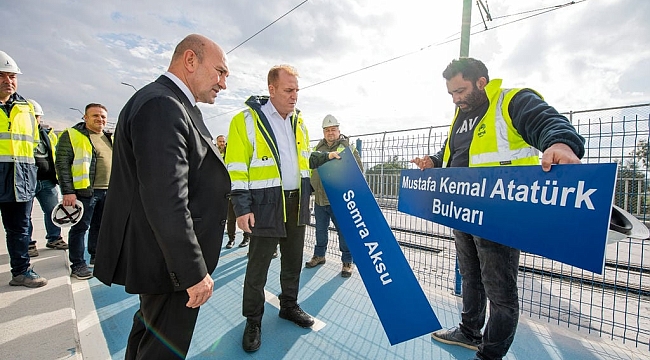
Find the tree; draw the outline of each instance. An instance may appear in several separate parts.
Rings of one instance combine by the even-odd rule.
[[[649,145],[647,140],[640,140],[637,146],[637,148],[634,154],[639,161],[641,162],[644,167],[647,167],[650,162],[649,159],[649,154],[648,147]]]
[[[397,197],[399,192],[400,180],[400,171],[408,168],[408,161],[404,160],[399,160],[399,156],[395,155],[386,162],[375,165],[366,171],[366,179],[372,191],[376,197],[382,197],[386,196],[391,197]]]
[[[639,169],[638,163],[641,162],[646,168],[648,152],[648,146],[647,141],[640,141],[637,149],[629,154],[631,156],[623,165],[622,161],[617,161],[619,165],[615,189],[615,196],[614,203],[618,206],[631,213],[636,214],[638,208],[643,214],[647,205],[647,201],[648,185],[645,173]]]
[[[368,174],[380,174],[382,173],[387,174],[394,174],[398,173],[402,170],[408,168],[408,161],[403,160],[399,160],[399,156],[395,155],[390,160],[384,163],[377,164],[367,171]]]

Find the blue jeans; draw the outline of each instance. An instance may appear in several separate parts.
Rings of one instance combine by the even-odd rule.
[[[29,232],[29,222],[31,215],[33,201],[25,202],[0,202],[0,211],[6,235],[6,240],[10,263],[12,276],[17,276],[22,274],[30,267],[30,259],[28,253],[28,248],[30,239]]]
[[[82,266],[86,265],[84,257],[85,242],[84,241],[86,233],[90,227],[94,212],[94,209],[98,201],[103,201],[107,190],[94,190],[92,197],[85,197],[77,196],[77,199],[84,205],[84,212],[82,217],[78,223],[71,227],[68,235],[69,257],[72,269],[75,270]],[[95,247],[96,245],[96,237],[95,239]]]
[[[97,245],[97,241],[99,234],[104,206],[106,194],[107,190],[94,190],[94,196],[96,200],[92,218],[90,225],[88,237],[88,252],[91,256],[91,259],[95,257]]]
[[[520,250],[503,245],[460,231],[454,230],[456,248],[460,272],[462,276],[462,298],[463,306],[460,327],[465,335],[472,338],[481,338],[481,327],[485,326],[478,352],[479,357],[483,359],[500,359],[506,355],[514,339],[518,323],[519,309],[517,280]],[[490,315],[486,325],[485,324],[487,299],[490,299]]]
[[[339,236],[339,248],[341,252],[341,259],[343,263],[352,263],[353,259],[343,235],[341,233],[336,219],[335,218],[330,205],[321,206],[319,205],[315,205],[315,223],[316,243],[314,251],[314,256],[324,257],[327,249],[330,219],[332,220]]]
[[[57,188],[55,183],[49,180],[38,180],[37,182],[35,198],[37,199],[44,214],[44,221],[46,232],[46,239],[48,243],[53,242],[61,238],[61,229],[52,222],[51,217],[52,211],[59,202],[59,197]],[[33,225],[30,217],[29,231],[31,242],[37,242],[32,239],[33,229]]]

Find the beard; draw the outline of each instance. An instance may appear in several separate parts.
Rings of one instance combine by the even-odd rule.
[[[487,99],[487,97],[484,90],[479,90],[474,83],[473,87],[472,92],[467,95],[464,99],[456,104],[457,106],[464,105],[467,107],[464,109],[461,108],[461,111],[466,113],[471,111],[475,109],[479,106],[483,104]]]

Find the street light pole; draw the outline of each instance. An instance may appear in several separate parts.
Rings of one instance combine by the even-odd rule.
[[[77,108],[70,107],[69,109],[78,111],[82,116],[82,119],[84,119],[85,114],[79,109]]]
[[[138,90],[134,87],[134,86],[130,84],[125,82],[121,82],[122,85],[129,86],[133,88],[135,92],[136,91]]]

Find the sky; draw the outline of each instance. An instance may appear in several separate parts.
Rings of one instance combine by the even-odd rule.
[[[135,92],[167,70],[175,45],[188,34],[197,33],[207,36],[228,52],[229,75],[226,90],[220,93],[214,104],[199,104],[212,135],[227,134],[231,118],[245,107],[244,102],[250,95],[268,95],[266,76],[271,66],[286,63],[295,66],[300,73],[298,102],[312,139],[322,138],[321,121],[329,113],[338,118],[342,134],[355,135],[450,124],[455,109],[441,73],[450,61],[459,57],[463,1],[379,0],[284,0],[264,1],[242,0],[144,0],[138,1],[24,0],[13,2],[3,18],[5,32],[0,47],[16,61],[22,72],[18,79],[18,94],[38,101],[45,113],[43,121],[60,130],[80,121],[81,112],[89,102],[103,103],[109,110],[109,122],[115,122],[124,104]],[[486,63],[491,78],[502,78],[504,87],[529,87],[541,93],[547,102],[560,111],[594,109],[650,102],[650,0],[578,0],[566,7],[568,0],[484,0],[493,20],[483,23],[481,13],[473,0],[469,55]]]

